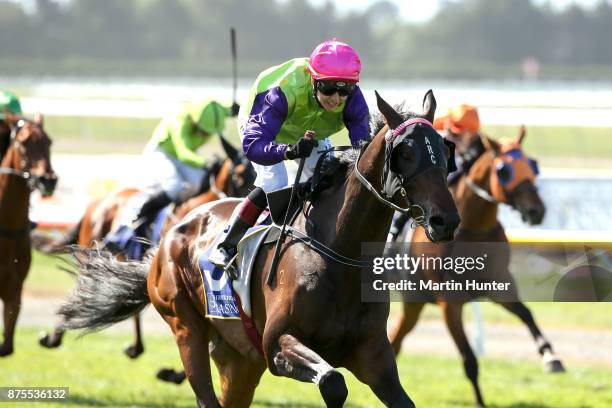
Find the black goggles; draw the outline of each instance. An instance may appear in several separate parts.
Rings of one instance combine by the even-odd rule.
[[[341,97],[345,97],[351,94],[355,86],[355,83],[350,83],[342,81],[316,81],[315,85],[317,90],[326,96],[332,96],[337,92]]]

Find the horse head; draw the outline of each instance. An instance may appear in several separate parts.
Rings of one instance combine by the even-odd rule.
[[[254,183],[256,175],[255,169],[245,155],[228,142],[222,135],[220,138],[223,149],[227,156],[226,160],[222,162],[218,170],[214,172],[215,176],[215,181],[214,185],[217,190],[221,191],[226,195],[232,197],[243,197],[248,194]]]
[[[43,119],[42,115],[37,115],[33,121],[22,119],[18,121],[12,129],[11,138],[11,148],[13,152],[12,156],[11,165],[14,169],[18,171],[28,179],[31,189],[38,189],[43,196],[49,196],[53,194],[57,183],[57,177],[52,168],[50,157],[50,149],[52,142],[46,133],[43,128]]]
[[[520,130],[517,138],[512,140],[503,140],[498,142],[485,136],[481,136],[483,145],[489,154],[484,154],[475,164],[469,176],[478,184],[487,186],[493,199],[500,203],[505,203],[521,213],[522,220],[532,225],[537,225],[541,223],[545,213],[545,207],[535,187],[535,180],[539,172],[537,161],[525,155],[521,146],[526,134],[524,126]]]
[[[378,107],[388,126],[388,130],[385,137],[386,145],[383,193],[394,201],[402,203],[402,207],[409,210],[416,223],[423,226],[429,239],[434,242],[442,242],[452,240],[460,220],[456,206],[448,189],[446,181],[447,173],[455,168],[452,142],[445,141],[432,125],[436,107],[436,100],[431,90],[425,94],[423,102],[423,111],[421,115],[410,113],[399,113],[376,93]]]

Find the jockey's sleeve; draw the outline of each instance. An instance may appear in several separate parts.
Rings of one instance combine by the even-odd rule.
[[[253,162],[262,165],[272,165],[280,162],[285,159],[284,155],[287,148],[287,144],[277,144],[275,140],[288,113],[288,104],[285,96],[280,87],[274,87],[256,95],[256,96],[246,124],[241,131],[243,139],[243,149],[247,158]]]
[[[358,85],[346,101],[343,118],[345,125],[348,130],[351,143],[354,147],[359,146],[361,141],[370,139],[369,118],[369,109],[362,93]]]
[[[205,165],[206,159],[195,152],[190,146],[190,141],[191,139],[199,136],[192,134],[192,122],[186,114],[183,120],[177,120],[172,126],[170,130],[170,135],[177,159],[181,162],[190,166],[201,168]]]

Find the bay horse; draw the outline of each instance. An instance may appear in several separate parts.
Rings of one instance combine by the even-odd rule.
[[[252,186],[256,176],[253,166],[240,152],[228,143],[223,143],[224,150],[228,157],[224,160],[217,160],[212,163],[210,173],[210,188],[176,206],[166,219],[162,228],[162,236],[177,222],[193,209],[203,204],[226,197],[242,197],[247,195]],[[62,252],[68,245],[76,245],[87,248],[99,245],[122,218],[122,212],[129,204],[131,198],[144,191],[137,188],[127,188],[116,191],[103,199],[92,202],[87,208],[84,215],[75,228],[58,242],[46,242],[42,238],[37,249],[47,253]],[[135,339],[133,343],[125,347],[124,352],[128,357],[134,359],[144,352],[140,320],[138,313],[134,318]],[[64,333],[61,320],[50,334],[45,332],[41,333],[38,344],[46,348],[56,348],[61,346]]]
[[[384,242],[395,208],[409,211],[423,224],[433,241],[450,241],[459,222],[458,213],[446,184],[449,149],[432,126],[436,103],[430,90],[423,100],[423,115],[398,113],[377,94],[377,104],[387,124],[379,120],[373,130],[371,141],[345,155],[330,175],[329,187],[307,203],[291,224],[293,229],[318,242],[326,250],[316,249],[288,235],[283,243],[275,279],[270,286],[266,284],[274,250],[273,246],[263,246],[255,258],[251,291],[254,324],[262,342],[252,341],[239,320],[206,319],[203,301],[203,286],[198,264],[198,254],[209,248],[239,202],[235,199],[225,199],[198,207],[166,234],[152,260],[143,263],[117,261],[98,251],[88,251],[88,257],[76,256],[80,271],[79,285],[63,309],[69,327],[93,330],[127,318],[151,302],[174,333],[185,371],[200,407],[249,407],[260,378],[267,368],[274,374],[316,384],[327,407],[342,407],[348,394],[343,376],[334,367],[346,367],[361,381],[368,385],[385,405],[395,407],[415,407],[400,383],[394,353],[385,332],[390,300],[368,303],[361,300],[361,270],[354,259],[360,259],[362,242]],[[211,356],[217,365],[221,380],[220,399],[214,393],[210,363]],[[339,258],[352,261],[338,262]]]
[[[509,257],[510,247],[503,227],[499,222],[497,217],[499,204],[506,204],[519,211],[524,221],[532,225],[540,224],[544,216],[545,208],[534,184],[538,172],[537,163],[523,153],[521,146],[526,134],[525,128],[521,127],[518,137],[514,140],[499,143],[484,136],[476,139],[474,147],[483,152],[467,172],[451,189],[460,214],[461,222],[455,234],[455,242],[494,242],[503,244],[499,259],[496,259],[494,268],[485,269],[485,274],[495,274],[495,279],[513,283],[510,287],[515,290],[508,296],[516,300],[520,298],[509,270]],[[472,385],[478,406],[485,406],[478,382],[478,362],[470,345],[463,326],[462,313],[464,303],[474,299],[477,294],[465,293],[470,299],[446,301],[436,294],[436,303],[441,307],[444,321],[462,357],[465,373]],[[551,372],[564,372],[562,362],[555,356],[551,344],[544,336],[537,325],[530,310],[519,300],[514,302],[502,302],[492,297],[489,298],[517,317],[526,325],[534,340],[547,370]],[[403,338],[415,327],[425,303],[415,302],[403,302],[403,308],[393,324],[389,334],[391,343],[396,354],[400,352]],[[413,243],[430,242],[422,228],[416,228],[412,238]],[[447,249],[431,245],[426,248],[432,255],[445,256]],[[430,279],[435,279],[436,272],[431,270],[423,270],[424,275]],[[411,255],[417,255],[416,244],[411,247]]]
[[[57,178],[52,168],[50,157],[51,140],[43,129],[43,118],[38,114],[33,121],[19,119],[14,122],[7,121],[11,129],[10,143],[0,165],[0,298],[4,304],[3,318],[4,324],[4,338],[0,348],[0,357],[12,354],[14,347],[13,341],[16,324],[20,309],[23,284],[28,273],[31,261],[30,222],[28,217],[30,193],[36,188],[45,197],[52,195],[55,189]]]

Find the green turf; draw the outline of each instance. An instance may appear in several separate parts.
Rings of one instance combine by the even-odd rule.
[[[612,158],[612,128],[604,128],[568,127],[552,126],[528,126],[527,134],[523,144],[524,151],[535,157],[544,158],[551,156],[556,157]],[[519,126],[484,126],[484,132],[495,138],[515,138],[518,134]]]
[[[141,153],[159,120],[152,119],[48,116],[46,120],[46,127],[55,142],[53,151],[59,153],[75,153],[92,154],[113,153],[134,154]],[[587,167],[592,166],[592,162],[582,161],[578,159],[607,159],[612,156],[612,129],[604,128],[560,127],[550,126],[529,126],[524,151],[544,161],[553,158],[573,158],[579,160],[571,162],[574,167],[578,167],[582,164]],[[494,137],[516,137],[519,126],[485,126],[483,131]],[[233,142],[238,144],[235,119],[228,119],[225,135]],[[347,144],[349,140],[345,131],[333,137],[334,143]],[[218,152],[219,147],[214,144],[209,147]]]
[[[37,330],[31,328],[18,331],[15,355],[0,360],[0,383],[4,386],[70,386],[70,401],[59,404],[37,403],[35,407],[80,406],[147,407],[191,407],[194,403],[192,391],[186,383],[180,386],[158,382],[154,373],[162,366],[180,368],[177,350],[170,335],[146,336],[147,351],[137,361],[130,361],[120,351],[121,347],[130,340],[130,336],[104,333],[91,335],[77,341],[74,334],[68,335],[63,346],[56,350],[43,350],[37,344]],[[612,404],[612,371],[594,367],[569,367],[569,373],[561,375],[545,375],[538,364],[519,362],[506,362],[484,358],[481,362],[481,384],[487,402],[493,407],[603,407]],[[399,370],[404,387],[419,407],[450,407],[473,406],[473,396],[457,358],[404,354],[399,360]],[[254,407],[285,406],[315,407],[324,406],[315,386],[283,378],[276,378],[266,372],[256,393]],[[382,406],[367,387],[360,383],[350,373],[344,372],[349,392],[348,407],[371,407]]]
[[[32,264],[28,276],[25,283],[25,289],[30,295],[62,296],[73,287],[73,277],[58,268],[66,264],[61,259],[43,254],[37,251],[32,251]]]
[[[54,142],[53,147],[53,153],[104,154],[138,154],[142,152],[160,120],[154,119],[119,118],[80,117],[48,116],[45,120],[45,129]],[[236,123],[234,119],[227,120],[226,136],[234,143],[238,144],[238,137],[236,131]],[[220,144],[215,143],[210,146],[217,153],[221,153]]]

